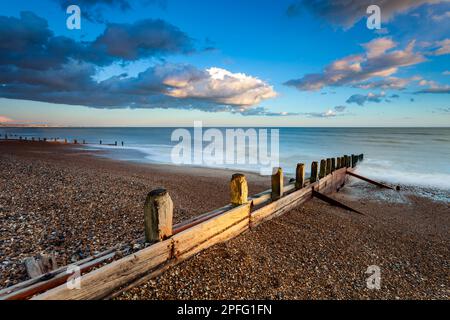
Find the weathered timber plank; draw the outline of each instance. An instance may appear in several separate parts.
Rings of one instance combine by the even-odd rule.
[[[175,255],[177,257],[215,236],[237,223],[247,219],[247,224],[250,213],[250,203],[247,203],[232,209],[223,214],[210,219],[175,235],[171,238],[173,242]]]
[[[87,274],[80,278],[81,284],[81,289],[70,289],[64,284],[59,286],[33,298],[36,300],[42,300],[93,299],[100,299],[109,295],[116,289],[132,281],[171,258],[172,244],[172,240],[170,239],[155,244],[149,247],[132,254]]]

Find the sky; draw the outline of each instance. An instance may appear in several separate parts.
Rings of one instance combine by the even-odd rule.
[[[450,1],[438,0],[242,0],[238,1],[222,0],[18,0],[0,2],[0,124],[39,124],[65,126],[192,126],[195,120],[209,126],[450,126]],[[70,5],[77,5],[81,10],[80,29],[68,29],[67,21],[73,14],[65,12]],[[372,16],[366,9],[375,3],[381,14],[380,29],[369,28]]]

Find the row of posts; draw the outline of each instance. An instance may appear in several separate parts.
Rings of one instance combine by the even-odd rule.
[[[309,181],[313,183],[337,170],[345,167],[348,168],[354,168],[358,162],[363,160],[364,154],[355,155],[353,153],[351,156],[345,155],[341,157],[324,159],[320,160],[320,168],[317,161],[313,161],[311,165],[311,175]],[[233,174],[231,181],[231,203],[234,205],[240,205],[247,202],[248,190],[245,175],[241,174]],[[283,171],[281,167],[274,168],[273,174],[271,177],[271,196],[272,200],[277,200],[283,196],[283,188],[284,184],[283,177]],[[305,163],[298,163],[296,169],[295,188],[300,189],[304,187],[305,183]]]
[[[31,137],[30,140],[31,141],[42,141],[43,142],[52,141],[56,142],[60,140],[59,138],[50,138],[52,139],[42,138],[38,137],[37,140],[36,139],[35,137]],[[19,141],[28,141],[28,137],[25,137],[19,136]],[[80,144],[78,140],[74,138],[73,143],[74,144]],[[9,138],[7,134],[4,135],[4,140],[8,140]],[[81,144],[88,144],[86,141],[86,140],[83,139]],[[67,144],[69,140],[65,139],[64,139],[64,143]],[[117,146],[118,144],[117,140],[116,142],[115,140],[114,146]],[[102,145],[103,143],[102,139],[101,141],[100,139],[99,144]],[[122,140],[121,145],[124,146],[124,142]],[[1,138],[1,134],[0,136]]]
[[[145,236],[146,242],[155,242],[169,238],[172,234],[173,203],[168,191],[162,188],[151,191],[147,196],[144,207],[144,214]],[[344,168],[354,168],[358,162],[363,160],[363,154],[356,155],[352,154],[351,156],[345,155],[341,157],[324,159],[320,160],[320,168],[317,161],[313,161],[311,165],[311,172],[310,183],[313,183],[339,169]],[[245,175],[240,173],[232,174],[230,185],[230,190],[231,204],[234,206],[242,205],[248,202],[248,187]],[[283,169],[280,167],[274,169],[271,179],[271,199],[274,200],[280,199],[283,195],[284,191]],[[295,189],[302,189],[305,185],[305,163],[298,163],[296,168]]]

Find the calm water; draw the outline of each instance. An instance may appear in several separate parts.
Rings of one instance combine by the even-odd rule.
[[[373,178],[394,183],[437,188],[450,191],[450,128],[280,128],[280,163],[286,173],[293,174],[297,162],[306,162],[309,169],[311,161],[329,157],[335,157],[347,154],[355,154],[364,153],[365,161],[358,167],[361,173]],[[0,134],[5,134],[32,137],[62,138],[84,140],[93,144],[88,148],[100,148],[108,151],[106,156],[122,160],[155,163],[171,163],[171,149],[179,142],[171,142],[171,135],[175,128],[0,128]],[[258,166],[240,165],[231,166],[227,164],[226,168],[242,169],[259,172]],[[113,143],[118,140],[120,147],[98,146],[100,138],[104,143]],[[120,146],[121,140],[125,143],[124,147]]]

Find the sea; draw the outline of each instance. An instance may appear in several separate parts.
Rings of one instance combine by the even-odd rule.
[[[293,176],[297,163],[306,163],[307,175],[312,161],[352,154],[364,154],[364,161],[358,165],[358,172],[370,178],[388,183],[429,188],[450,191],[450,128],[316,128],[303,128],[284,127],[280,128],[253,128],[258,132],[267,129],[270,150],[272,146],[270,142],[271,130],[278,129],[279,163],[285,174]],[[21,128],[3,127],[0,131],[3,140],[5,133],[11,138],[28,137],[54,139],[72,141],[76,138],[80,143],[84,140],[86,144],[77,147],[102,151],[99,156],[125,161],[145,163],[174,164],[172,150],[181,143],[176,134],[172,137],[178,128],[161,127],[65,128],[49,128],[25,127]],[[224,168],[239,171],[247,171],[259,173],[261,164],[249,164],[203,163],[188,164],[189,165]],[[236,128],[216,128],[222,133],[225,141],[227,129],[238,129]],[[200,150],[212,142],[202,141]],[[184,128],[194,137],[193,128]],[[204,134],[209,128],[203,128]],[[247,154],[252,151],[248,147]],[[191,141],[192,149],[195,142]]]

